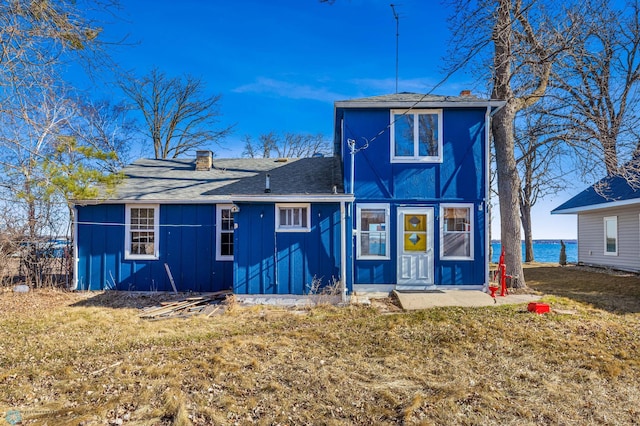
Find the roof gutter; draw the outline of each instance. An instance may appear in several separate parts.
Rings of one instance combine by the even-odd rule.
[[[418,102],[412,101],[391,101],[387,102],[373,101],[356,102],[352,101],[339,101],[335,102],[335,108],[410,108],[433,107],[444,107],[448,108],[457,107],[461,108],[478,107],[484,108],[488,106],[496,109],[493,111],[495,112],[506,105],[506,101],[495,100],[483,101],[470,101],[466,102],[444,101],[422,101]]]
[[[581,206],[563,209],[555,209],[550,212],[552,214],[574,214],[591,211],[601,210],[620,207],[635,205],[640,205],[640,198],[636,198],[638,199],[633,199],[616,201],[597,204],[593,204],[585,206]]]
[[[352,202],[355,197],[351,194],[337,194],[315,195],[304,194],[284,195],[273,195],[272,193],[263,195],[236,195],[231,194],[222,198],[191,199],[187,200],[173,199],[117,199],[95,200],[75,200],[71,202],[75,206],[99,205],[104,204],[228,204],[236,201],[243,202],[317,202],[321,203],[336,202]]]
[[[253,196],[242,195],[236,196],[230,196],[230,199],[234,202],[302,202],[300,201],[309,202],[322,202],[326,203],[333,202],[352,202],[355,197],[351,194],[320,195],[319,195],[299,194],[301,195],[267,195],[263,196],[259,195]]]

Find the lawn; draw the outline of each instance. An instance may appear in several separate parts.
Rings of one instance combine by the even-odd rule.
[[[321,306],[297,311],[271,307],[243,307],[232,303],[223,315],[154,321],[139,318],[139,310],[132,306],[154,303],[148,299],[120,293],[68,293],[49,290],[26,294],[0,293],[0,413],[0,422],[20,416],[25,424],[133,424],[137,425],[240,424],[288,425],[417,424],[475,425],[506,424],[640,424],[640,277],[613,276],[572,267],[563,268],[538,265],[525,270],[530,287],[542,293],[554,312],[544,315],[528,314],[525,304],[478,308],[439,308],[411,313],[356,305],[344,308]]]

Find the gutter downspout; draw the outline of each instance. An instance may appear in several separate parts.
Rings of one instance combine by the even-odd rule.
[[[485,114],[485,142],[486,156],[485,165],[486,169],[485,176],[485,198],[484,202],[485,226],[485,256],[484,277],[483,290],[485,293],[488,289],[489,284],[490,262],[490,252],[491,242],[489,237],[490,235],[491,217],[489,213],[490,211],[490,138],[491,112],[491,106],[487,104],[487,110]]]
[[[72,224],[73,228],[73,236],[72,234],[73,242],[72,258],[73,264],[73,281],[70,290],[78,290],[78,264],[79,260],[78,255],[78,211],[76,206],[73,207],[74,223]]]
[[[492,110],[491,102],[487,105],[487,109],[485,115],[485,140],[486,158],[485,189],[486,187],[484,207],[485,215],[485,268],[484,291],[488,291],[489,277],[489,273],[490,269],[489,265],[491,260],[489,256],[490,250],[491,240],[488,238],[490,234],[489,229],[491,225],[489,219],[492,217],[489,215],[490,201],[490,157],[491,133],[491,118],[506,105],[506,101],[503,104],[496,107]]]
[[[355,146],[356,142],[352,139],[347,139],[347,143],[349,147],[351,157],[350,176],[350,185],[349,192],[352,197],[352,201],[349,202],[348,214],[350,218],[352,218],[350,229],[349,242],[351,246],[351,263],[350,278],[352,285],[352,290],[355,281],[354,277],[355,265],[354,266],[355,251],[353,235],[353,206],[355,199],[355,192],[354,188],[355,182],[355,153],[356,155]],[[346,247],[346,238],[345,240],[345,249]],[[346,268],[346,261],[345,266]]]
[[[348,301],[347,292],[346,271],[347,267],[346,252],[346,240],[347,236],[346,223],[346,215],[345,202],[341,200],[340,205],[340,210],[341,232],[341,242],[340,246],[341,256],[341,263],[340,268],[342,272],[343,287],[342,292],[342,302],[345,303]]]

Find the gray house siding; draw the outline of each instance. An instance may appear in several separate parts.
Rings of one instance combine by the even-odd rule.
[[[640,205],[605,209],[588,212],[578,213],[578,262],[588,265],[602,266],[631,271],[640,271]],[[604,217],[617,217],[617,255],[605,254]]]

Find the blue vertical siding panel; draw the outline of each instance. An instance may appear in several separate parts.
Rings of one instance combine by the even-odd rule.
[[[181,219],[178,215],[177,209],[172,206],[161,206],[160,213],[160,224],[162,225],[160,229],[160,253],[163,259],[163,266],[167,262],[175,281],[178,289],[182,282],[182,277],[179,275],[182,267],[182,261],[183,251],[180,243],[182,240],[182,227],[167,226],[174,224],[180,224]],[[173,291],[166,269],[163,277],[158,277],[158,291]]]
[[[238,226],[234,233],[234,292],[240,294],[276,294],[276,283],[275,264],[273,260],[275,247],[274,233],[275,227],[274,204],[267,204],[237,203],[241,211],[233,216]]]
[[[388,109],[370,110],[344,110],[344,117],[345,125],[343,139],[343,144],[345,148],[344,167],[344,181],[345,192],[351,192],[350,178],[351,168],[351,156],[347,143],[347,139],[355,139],[357,148],[361,148],[369,143],[368,147],[359,151],[355,155],[355,192],[356,198],[373,198],[388,197],[391,185],[392,173],[389,158],[389,131],[378,134],[389,125],[390,114]]]
[[[107,206],[90,206],[78,207],[78,233],[76,237],[78,241],[78,289],[100,290],[112,282],[111,275],[117,280],[119,269],[117,265],[117,258],[121,255],[124,242],[123,235],[124,210],[122,206],[109,205]]]
[[[78,221],[92,224],[79,224],[78,229],[78,278],[79,288],[97,290],[113,286],[114,281],[118,290],[146,290],[173,291],[164,267],[165,262],[169,265],[179,291],[215,291],[232,287],[233,262],[215,262],[215,205],[160,205],[159,260],[124,260],[125,227],[124,227],[125,205],[98,205],[96,206],[78,206]],[[101,223],[110,223],[115,225],[108,226]],[[196,225],[191,227],[179,225]]]
[[[181,227],[181,233],[180,246],[182,254],[181,264],[179,272],[180,287],[189,290],[193,290],[196,284],[196,275],[197,267],[195,251],[197,245],[196,228],[188,225],[197,225],[195,214],[195,206],[191,205],[182,205],[180,206],[166,206],[176,208],[176,216],[181,218],[179,223],[186,226]]]
[[[484,127],[485,110],[479,109],[472,110],[468,109],[453,109],[446,110],[443,116],[444,138],[444,153],[443,162],[440,167],[441,181],[441,198],[447,199],[475,201],[484,197],[484,187],[485,181],[484,176],[485,162],[483,161],[485,126]]]
[[[438,174],[439,168],[439,164],[425,164],[418,167],[414,164],[405,164],[393,163],[393,185],[392,192],[396,200],[434,200],[440,196]]]
[[[215,227],[215,206],[211,205],[203,205],[195,211],[195,223],[202,226],[195,228],[197,238],[197,242],[195,248],[195,255],[198,275],[194,287],[194,291],[211,291],[215,288],[216,282],[213,266],[216,264],[215,255],[215,239],[214,235]],[[224,277],[220,273],[220,287],[224,286],[223,281]],[[224,262],[229,264],[230,262]]]
[[[241,294],[306,294],[314,277],[322,279],[325,284],[331,281],[332,277],[339,275],[340,250],[340,212],[338,203],[311,205],[311,232],[275,232],[275,204],[261,204],[241,203],[237,219],[238,226],[234,241],[238,250],[234,259],[235,282],[234,292]]]

